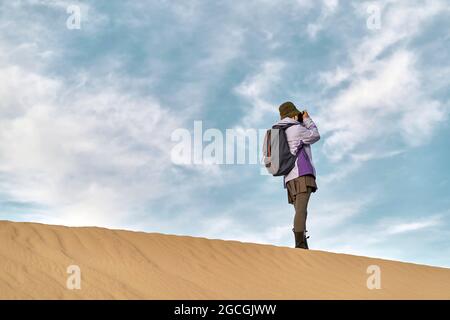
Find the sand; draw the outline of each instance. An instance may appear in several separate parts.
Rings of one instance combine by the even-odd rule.
[[[95,227],[70,227],[0,221],[0,299],[450,299],[450,269],[357,256],[250,243],[171,235],[103,229]],[[372,265],[379,266],[381,289],[367,289],[367,268]],[[76,268],[67,270],[70,265],[78,266],[82,279],[77,282]],[[70,276],[69,289],[66,283]],[[78,283],[82,287],[76,289]]]

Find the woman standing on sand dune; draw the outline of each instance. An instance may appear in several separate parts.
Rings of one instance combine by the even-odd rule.
[[[307,208],[310,196],[312,192],[316,192],[318,188],[316,184],[316,173],[312,158],[311,146],[321,138],[317,127],[310,117],[306,109],[301,113],[292,102],[285,102],[279,108],[280,120],[276,125],[290,125],[285,131],[290,150],[293,155],[297,155],[295,165],[289,173],[284,176],[284,186],[287,190],[288,202],[294,206],[295,210],[295,214],[293,224],[293,230],[295,238],[295,248],[308,249],[306,231]]]

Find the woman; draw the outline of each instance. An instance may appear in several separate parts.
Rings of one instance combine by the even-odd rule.
[[[287,190],[288,198],[288,202],[294,205],[295,213],[293,224],[293,230],[295,238],[295,248],[308,249],[306,230],[307,208],[311,192],[315,192],[318,188],[316,184],[316,173],[312,158],[311,145],[319,140],[320,136],[317,127],[310,117],[307,111],[300,112],[292,102],[285,102],[279,108],[280,116],[281,120],[277,124],[295,123],[286,130],[286,135],[291,153],[298,156],[294,167],[288,174],[284,176],[284,186]]]

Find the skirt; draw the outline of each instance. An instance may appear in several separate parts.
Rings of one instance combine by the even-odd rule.
[[[288,196],[288,201],[290,204],[294,204],[295,200],[295,195],[302,192],[315,192],[318,188],[315,179],[315,177],[311,175],[304,175],[306,176],[301,176],[291,180],[286,183],[287,192]]]

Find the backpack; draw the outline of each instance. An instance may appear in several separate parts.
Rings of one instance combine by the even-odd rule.
[[[295,165],[297,155],[293,155],[290,150],[286,135],[286,129],[297,124],[293,123],[289,123],[287,124],[275,124],[272,128],[267,130],[265,135],[263,147],[263,162],[268,172],[274,176],[283,176],[289,173]]]

